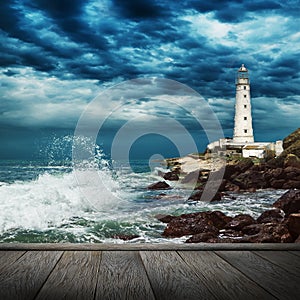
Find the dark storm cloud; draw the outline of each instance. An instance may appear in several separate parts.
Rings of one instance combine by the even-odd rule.
[[[0,43],[2,73],[3,79],[1,87],[4,93],[1,109],[5,114],[5,123],[9,118],[10,112],[15,110],[19,115],[13,121],[21,120],[22,110],[31,116],[35,114],[26,103],[35,103],[33,86],[38,85],[41,93],[37,93],[44,105],[84,98],[81,103],[87,102],[90,95],[100,87],[112,85],[123,80],[139,77],[154,76],[169,78],[188,85],[197,91],[206,99],[214,99],[210,103],[220,117],[225,128],[232,127],[233,100],[235,92],[234,82],[237,68],[243,63],[250,69],[253,102],[257,98],[265,97],[269,99],[276,98],[278,103],[284,103],[284,99],[289,99],[286,104],[297,103],[300,92],[299,63],[299,32],[298,25],[299,1],[264,1],[260,0],[200,1],[193,0],[173,1],[111,0],[62,0],[58,1],[38,0],[15,1],[0,2]],[[59,108],[51,106],[54,115],[50,121],[55,124],[55,114],[62,109],[63,105]],[[9,98],[10,90],[20,91],[22,87],[24,92]],[[65,89],[70,89],[69,100]],[[85,81],[89,92],[84,89]],[[57,120],[64,120],[60,114]],[[69,120],[77,119],[69,115]],[[28,87],[29,78],[33,80]],[[52,92],[43,93],[44,89]],[[279,109],[274,112],[279,114]]]
[[[153,1],[133,0],[113,0],[112,3],[112,8],[116,10],[121,16],[135,20],[146,19],[154,19],[162,16],[166,14],[165,8],[160,5],[158,1]]]

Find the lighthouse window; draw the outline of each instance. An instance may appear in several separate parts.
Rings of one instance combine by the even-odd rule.
[[[247,129],[246,130],[245,128],[244,133],[247,133]]]
[[[247,117],[244,117],[244,120],[247,120]]]
[[[247,105],[244,105],[244,108],[247,108]]]
[[[246,95],[244,95],[244,98],[246,98]]]
[[[244,86],[244,90],[246,90],[246,86]]]

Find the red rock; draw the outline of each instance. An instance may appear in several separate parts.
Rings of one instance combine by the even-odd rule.
[[[282,187],[284,189],[300,189],[300,181],[293,180],[289,180],[283,184]]]
[[[286,224],[291,235],[296,239],[300,234],[300,213],[292,213],[294,214],[290,214],[289,216]]]
[[[186,235],[194,235],[200,233],[208,233],[217,234],[219,230],[225,226],[232,218],[227,216],[219,211],[215,211],[211,212],[203,212],[187,214],[184,214],[174,218],[169,222],[163,233],[163,236],[170,237],[180,237]]]
[[[264,212],[257,218],[257,222],[260,223],[280,222],[283,220],[284,216],[283,217],[283,213],[280,209],[276,208],[278,209],[274,209],[268,210]]]
[[[155,216],[155,218],[164,223],[169,223],[172,219],[176,218],[176,216],[161,214],[159,214]]]
[[[226,224],[225,229],[228,229],[241,230],[243,227],[256,223],[256,222],[253,217],[249,216],[251,215],[244,214],[240,214],[240,215],[235,216],[231,221]]]
[[[297,239],[296,239],[294,243],[300,243],[300,234]]]
[[[280,179],[276,180],[272,180],[270,183],[270,186],[273,188],[278,189],[282,189],[282,188],[286,181],[285,179]]]
[[[159,181],[161,182],[157,182],[152,184],[147,187],[147,188],[151,190],[155,190],[170,189],[171,188],[170,185],[169,186],[166,182],[162,181]]]
[[[289,190],[289,191],[282,195],[273,205],[273,206],[278,208],[284,211],[286,216],[290,215],[292,213],[296,213],[300,211],[300,190]]]
[[[137,238],[140,236],[136,235],[131,235],[121,234],[117,234],[112,237],[115,239],[121,239],[125,241],[135,239],[133,238]]]
[[[188,200],[199,201],[200,201],[203,193],[203,190],[201,190],[194,192],[188,199]],[[217,192],[213,197],[212,199],[201,199],[204,201],[210,201],[208,202],[216,201],[220,201],[222,196],[223,195],[219,192]]]
[[[297,155],[292,154],[288,154],[284,161],[284,167],[294,167],[300,169],[300,160]]]
[[[265,223],[263,224],[257,224],[249,226],[243,228],[243,232],[248,234],[247,236],[243,236],[240,241],[240,242],[263,243],[289,243],[294,241],[293,237],[290,234],[286,225],[281,223]]]
[[[200,171],[198,170],[192,172],[187,174],[181,181],[183,183],[195,183],[200,179],[201,175]]]
[[[172,172],[168,172],[163,175],[163,178],[166,180],[173,181],[177,181],[179,180],[179,176],[177,171],[170,171]]]
[[[191,237],[187,240],[186,239],[186,243],[196,243],[205,242],[209,240],[217,237],[217,234],[215,233],[209,232],[206,232],[202,233],[196,234]]]

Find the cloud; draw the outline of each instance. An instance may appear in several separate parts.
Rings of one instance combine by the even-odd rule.
[[[194,89],[208,102],[218,115],[223,126],[228,129],[232,128],[235,75],[238,67],[244,62],[249,69],[251,78],[251,90],[254,106],[254,121],[259,129],[259,118],[263,112],[268,113],[268,107],[254,104],[261,102],[271,104],[273,100],[278,103],[278,117],[286,116],[279,113],[281,109],[288,111],[290,107],[299,112],[300,79],[298,54],[300,50],[300,37],[297,11],[300,1],[263,1],[259,0],[203,1],[188,0],[178,1],[166,1],[74,0],[50,1],[42,0],[24,1],[14,0],[1,3],[0,11],[1,91],[1,106],[0,122],[2,126],[16,124],[26,127],[42,126],[72,127],[75,123],[84,107],[99,91],[125,80],[141,77],[150,77],[169,78],[185,84]],[[134,110],[135,113],[145,109],[154,114],[177,117],[184,116],[184,112],[159,112],[158,107],[150,107],[147,101],[143,100],[138,105],[140,110]],[[286,126],[294,130],[295,122],[289,117]],[[272,120],[267,120],[265,128],[272,128]],[[110,105],[106,104],[105,109],[110,110]],[[192,127],[193,122],[186,126]]]

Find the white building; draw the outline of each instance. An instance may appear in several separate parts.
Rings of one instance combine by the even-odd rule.
[[[254,137],[252,123],[251,103],[250,88],[250,82],[249,73],[246,67],[243,64],[238,70],[236,80],[236,96],[235,107],[234,130],[233,140],[228,138],[219,140],[211,143],[207,146],[207,150],[221,155],[237,155],[245,157],[253,157],[264,158],[270,151],[274,151],[277,157],[283,150],[282,145],[282,141],[270,142],[254,142]]]

